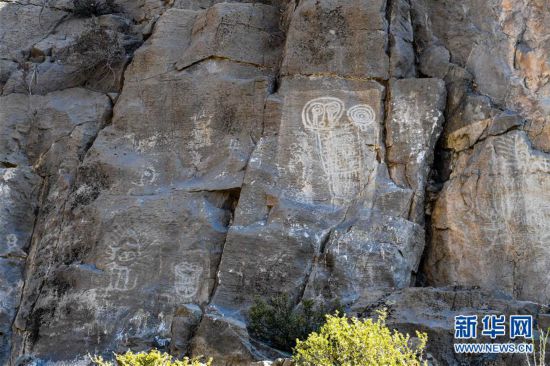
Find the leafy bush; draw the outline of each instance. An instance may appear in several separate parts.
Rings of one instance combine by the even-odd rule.
[[[327,322],[321,328],[319,332],[314,332],[304,341],[298,341],[294,351],[293,358],[297,366],[332,366],[336,365],[357,366],[383,365],[388,366],[426,366],[427,362],[422,360],[422,354],[427,342],[427,334],[417,332],[418,342],[417,347],[411,347],[409,334],[405,335],[396,331],[391,332],[385,323],[386,315],[382,311],[377,321],[370,319],[360,320],[356,318],[349,318],[328,315],[326,318]]]
[[[319,329],[325,320],[325,313],[332,312],[339,306],[335,306],[331,309],[327,309],[322,307],[316,307],[314,302],[310,300],[304,300],[301,307],[296,308],[293,303],[286,294],[273,297],[267,301],[261,299],[257,299],[249,312],[249,322],[248,329],[251,336],[264,342],[277,349],[290,352],[295,345],[297,339],[305,339],[310,333]]]
[[[113,0],[73,0],[73,13],[78,16],[83,17],[88,17],[114,13],[118,10],[116,5]]]
[[[163,353],[157,350],[153,350],[147,353],[134,353],[129,351],[124,354],[115,354],[116,366],[212,366],[212,359],[210,359],[205,363],[201,363],[199,358],[188,359],[187,357],[182,360],[174,360],[169,354]],[[99,366],[115,366],[112,362],[103,360],[102,356],[95,356],[90,358],[93,363]]]

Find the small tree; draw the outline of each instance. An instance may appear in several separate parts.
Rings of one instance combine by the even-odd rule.
[[[373,365],[396,366],[426,366],[427,362],[423,360],[422,355],[427,342],[427,334],[417,332],[418,342],[416,347],[411,346],[411,341],[409,336],[396,331],[391,331],[385,325],[386,313],[381,311],[378,320],[367,319],[361,320],[354,318],[349,319],[344,317],[327,315],[326,322],[321,328],[319,332],[314,332],[304,341],[298,341],[294,351],[293,358],[297,366],[332,366],[336,365],[349,366],[368,366]]]
[[[201,363],[199,358],[190,359],[186,357],[182,360],[174,360],[169,354],[161,352],[157,350],[153,350],[147,353],[134,353],[129,351],[124,354],[115,354],[116,366],[212,366],[212,359],[210,359],[205,363]],[[115,366],[112,362],[106,361],[100,356],[89,357],[93,363],[99,366]]]

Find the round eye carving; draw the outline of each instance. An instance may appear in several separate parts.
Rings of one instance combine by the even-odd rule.
[[[332,103],[327,104],[326,108],[328,117],[331,121],[334,120],[334,119],[340,110],[340,105],[336,103],[332,102]]]
[[[322,105],[317,104],[315,105],[314,105],[311,111],[314,116],[317,116],[323,114],[324,110]]]
[[[319,97],[311,100],[305,104],[302,113],[302,122],[306,128],[314,130],[319,130],[331,128],[340,118],[342,115],[344,106],[342,101],[336,98],[330,97]]]
[[[364,104],[360,104],[354,106],[349,109],[347,113],[348,117],[361,131],[365,132],[370,125],[374,123],[375,119],[375,113],[372,107],[368,105]]]

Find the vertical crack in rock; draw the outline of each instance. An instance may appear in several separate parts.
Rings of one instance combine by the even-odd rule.
[[[544,323],[548,308],[511,298],[548,302],[548,289],[540,275],[548,265],[548,175],[550,164],[545,98],[548,94],[545,9],[537,2],[461,3],[445,0],[297,0],[258,3],[199,0],[120,2],[127,13],[96,16],[95,37],[90,37],[88,19],[72,17],[68,8],[0,1],[0,128],[0,273],[9,286],[0,283],[0,318],[7,314],[8,324],[0,323],[0,355],[10,346],[5,337],[12,331],[11,365],[25,361],[79,364],[90,350],[105,354],[129,348],[137,351],[155,347],[178,356],[205,354],[224,364],[245,364],[284,355],[249,336],[246,326],[248,310],[254,298],[286,293],[298,304],[308,298],[325,304],[336,299],[361,315],[387,306],[390,325],[412,333],[419,327],[430,332],[430,351],[440,363],[477,363],[450,352],[453,317],[465,311],[532,314]],[[113,78],[94,61],[116,42],[131,56],[115,64]],[[491,294],[500,290],[509,297]]]
[[[38,215],[37,202],[38,193],[42,186],[42,182],[38,176],[29,171],[22,174],[18,174],[23,168],[17,168],[16,164],[10,164],[11,173],[2,172],[0,183],[1,192],[0,197],[2,203],[9,211],[11,217],[0,214],[1,221],[3,227],[0,231],[2,235],[8,243],[8,248],[2,248],[0,255],[0,270],[4,284],[9,288],[0,287],[0,294],[3,300],[0,310],[3,314],[3,320],[0,326],[0,362],[7,365],[12,347],[11,336],[18,304],[22,301],[22,290],[20,284],[26,256],[26,242],[32,240]],[[29,238],[24,239],[15,232],[9,233],[13,225],[21,232],[30,232]],[[14,188],[20,195],[9,196],[10,188]],[[18,181],[18,187],[13,187],[10,180]],[[27,220],[21,220],[25,211],[27,212]],[[20,222],[14,222],[16,217],[20,217]],[[9,203],[10,198],[18,201]],[[20,180],[21,176],[28,178]],[[16,270],[10,272],[10,267]]]
[[[17,331],[22,339],[20,340],[21,344],[19,352],[24,353],[30,350],[33,343],[39,338],[39,329],[41,325],[43,311],[35,312],[37,302],[43,294],[45,283],[49,280],[52,268],[57,264],[55,257],[50,257],[46,270],[42,277],[38,279],[39,284],[37,289],[34,288],[31,295],[27,290],[27,284],[31,275],[36,278],[33,269],[33,264],[37,262],[36,258],[41,242],[41,237],[35,237],[35,231],[39,218],[48,220],[42,211],[48,198],[49,190],[53,188],[48,182],[53,176],[48,172],[46,176],[42,176],[42,182],[40,186],[41,193],[31,238],[29,252],[27,259],[26,272],[21,292],[22,300],[24,295],[27,302],[29,298],[34,298],[33,302],[29,305],[26,313],[29,317],[24,328],[15,325],[15,323],[21,316],[18,309],[12,328]],[[56,139],[48,147],[41,155],[37,163],[39,165],[44,165],[48,163],[41,163],[42,157],[47,156],[54,145],[59,143],[66,138],[70,138],[74,131],[83,125],[95,122],[99,126],[95,130],[93,134],[80,150],[77,156],[77,164],[81,163],[84,157],[101,131],[108,125],[111,117],[112,104],[110,102],[109,110],[106,115],[98,116],[104,120],[86,121],[75,124],[67,134]],[[52,248],[48,248],[50,253],[61,253],[60,246],[61,234],[66,221],[67,204],[70,198],[69,195],[74,189],[74,184],[78,179],[78,165],[73,172],[74,176],[73,182],[67,188],[67,193],[57,212],[61,216],[60,222],[56,223],[57,232],[52,235],[58,238]],[[10,363],[14,364],[17,358],[20,354],[12,354]]]
[[[81,162],[101,131],[109,124],[110,118],[104,110],[112,110],[112,105],[107,106],[106,100],[100,100],[98,94],[85,91],[81,88],[47,94],[43,97],[29,95],[25,97],[30,101],[36,98],[38,111],[34,111],[35,115],[31,120],[30,126],[31,136],[24,136],[31,141],[24,141],[27,145],[29,151],[24,151],[24,146],[18,146],[23,154],[27,153],[33,160],[34,169],[42,176],[42,182],[37,186],[41,192],[29,241],[26,270],[20,291],[20,305],[25,307],[25,316],[21,316],[21,306],[16,309],[17,314],[10,326],[15,347],[5,356],[10,358],[10,364],[15,364],[17,357],[30,349],[39,336],[39,330],[45,320],[42,315],[47,315],[47,309],[36,309],[37,303],[45,292],[44,287],[49,278],[52,268],[58,266],[57,258],[50,255],[52,252],[61,253],[60,247],[61,231],[66,223],[67,204],[75,183],[78,179],[78,172]],[[61,221],[55,223],[56,228],[47,228],[47,235],[57,235],[58,239],[45,255],[41,260],[47,268],[42,278],[36,278],[35,266],[36,258],[44,233],[44,225],[48,223],[48,212],[53,208],[61,217]],[[38,142],[32,141],[37,136],[32,135],[37,128],[50,128],[53,133],[46,134],[45,142],[49,142],[45,149],[42,141]],[[55,171],[59,166],[58,157],[66,159],[63,167],[68,181],[61,184],[62,176]],[[35,48],[52,34],[51,30],[31,47]],[[50,197],[57,197],[61,194],[63,196],[61,204],[52,202]],[[66,16],[58,20],[53,29],[61,28]],[[69,130],[64,125],[64,112],[68,116]],[[53,125],[48,119],[52,113],[57,113]],[[30,276],[34,276],[32,280],[36,282],[29,291]],[[72,96],[77,100],[76,105],[74,100],[68,101]],[[8,109],[5,114],[16,112]],[[32,144],[38,145],[38,151]],[[16,168],[18,164],[9,164]],[[66,186],[59,190],[60,186]]]
[[[230,219],[227,225],[227,233],[231,230],[231,227],[234,221],[235,213],[236,208],[238,204],[241,192],[241,187],[227,191],[227,198],[222,207],[224,209],[230,211]],[[221,247],[221,252],[219,258],[219,260],[215,266],[215,280],[212,289],[208,298],[208,303],[209,305],[217,288],[219,280],[218,278],[220,265],[223,259],[223,254],[227,238],[227,234]]]

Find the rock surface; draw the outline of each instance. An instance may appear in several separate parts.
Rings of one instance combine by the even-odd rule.
[[[78,9],[72,0],[2,0],[0,12],[0,365],[88,365],[87,355],[156,348],[178,355],[207,355],[215,358],[215,365],[290,365],[285,354],[251,337],[247,330],[248,310],[255,298],[286,293],[297,307],[312,298],[320,304],[341,303],[350,313],[369,317],[376,308],[388,307],[391,325],[412,334],[417,329],[428,332],[430,361],[434,365],[520,365],[525,359],[492,356],[464,357],[452,353],[453,317],[463,313],[531,314],[539,327],[548,326],[550,251],[550,82],[548,0],[509,1],[439,0],[292,0],[284,1],[152,0],[101,2],[91,15]]]

